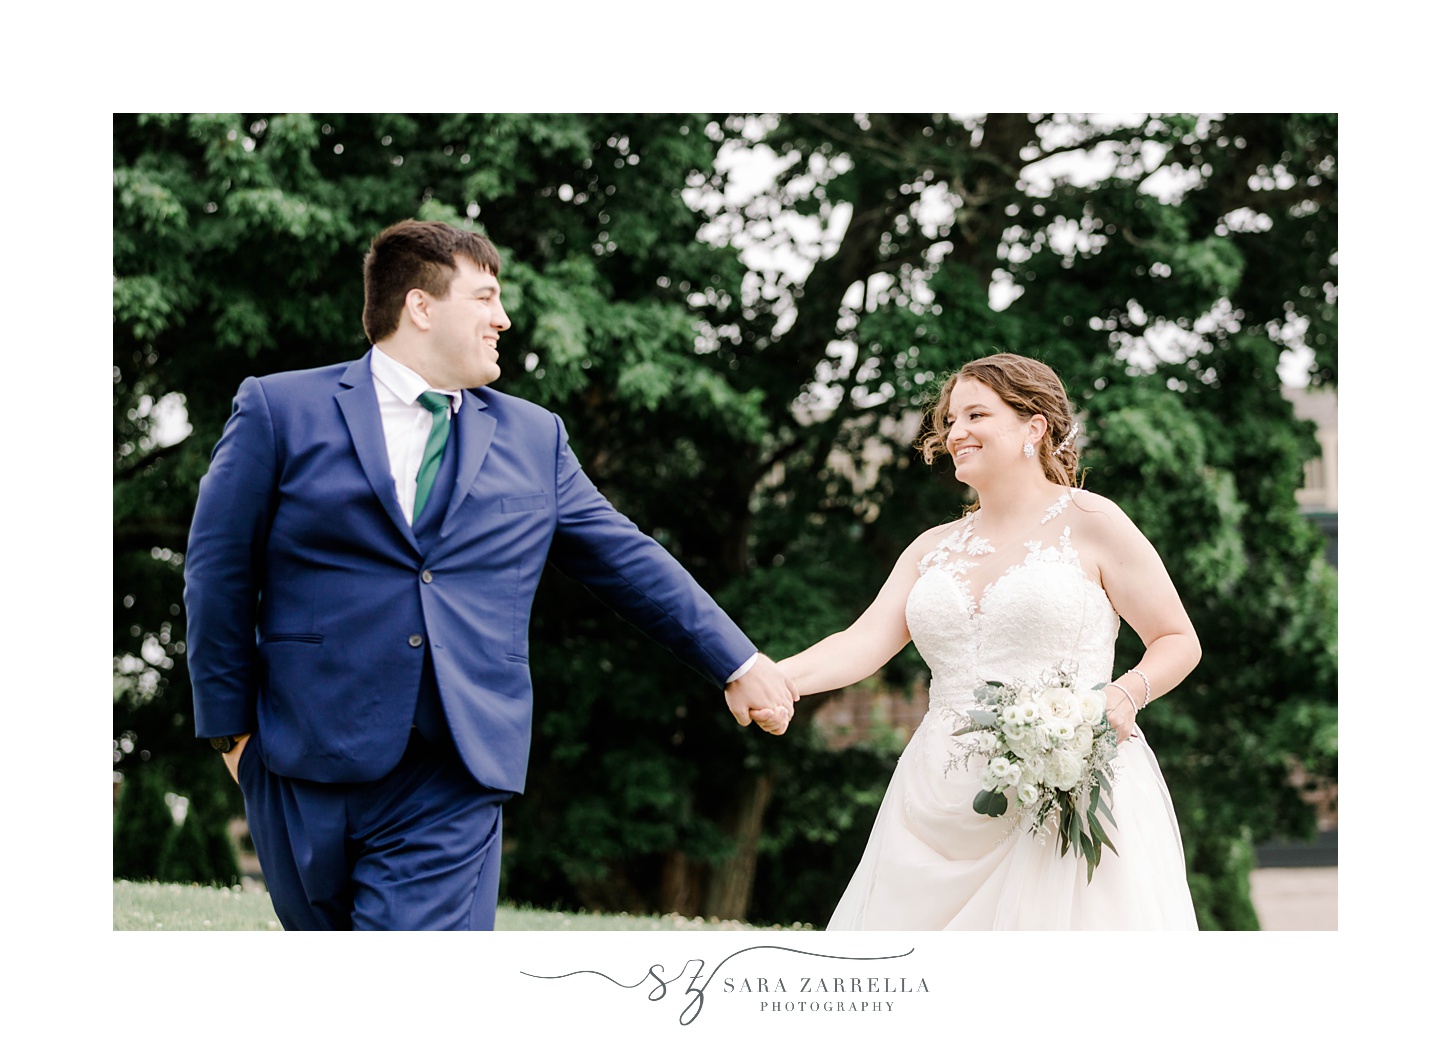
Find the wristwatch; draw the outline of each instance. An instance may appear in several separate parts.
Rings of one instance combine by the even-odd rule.
[[[228,735],[229,736],[216,737],[210,738],[209,742],[214,749],[219,752],[224,754],[230,752],[237,744],[237,737]]]

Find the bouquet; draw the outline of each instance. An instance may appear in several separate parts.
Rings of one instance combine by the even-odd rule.
[[[995,817],[1009,813],[1008,788],[1016,788],[1013,812],[1033,835],[1046,839],[1056,834],[1062,856],[1071,848],[1086,859],[1089,883],[1105,845],[1116,852],[1103,827],[1103,819],[1116,826],[1110,807],[1113,774],[1110,764],[1116,752],[1117,735],[1105,718],[1104,683],[1089,688],[1077,685],[1070,670],[1057,668],[1035,684],[988,681],[973,693],[981,705],[966,712],[970,723],[953,734],[966,737],[959,762],[979,753],[987,758],[982,789],[972,803],[977,813]]]

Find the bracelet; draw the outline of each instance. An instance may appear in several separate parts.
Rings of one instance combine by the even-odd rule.
[[[1128,673],[1136,674],[1143,682],[1145,687],[1144,702],[1144,707],[1151,700],[1151,691],[1149,681],[1146,674],[1137,668],[1129,668]]]
[[[1134,701],[1130,692],[1117,682],[1109,681],[1105,687],[1113,687],[1118,689],[1123,693],[1137,713],[1140,709]]]

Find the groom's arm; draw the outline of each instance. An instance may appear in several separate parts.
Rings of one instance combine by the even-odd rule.
[[[555,417],[557,443],[556,466],[558,521],[550,558],[560,569],[585,584],[618,613],[726,691],[728,705],[739,724],[748,724],[753,717],[771,731],[783,731],[794,696],[785,673],[757,650],[743,632],[668,552],[615,509],[588,478],[570,448],[562,423]],[[727,682],[754,658],[747,671],[735,681]]]
[[[242,384],[233,403],[233,412],[212,455],[209,470],[201,480],[184,565],[187,652],[198,738],[248,734],[255,728],[257,681],[256,625],[263,548],[274,503],[277,476],[276,439],[261,382],[249,377]]]

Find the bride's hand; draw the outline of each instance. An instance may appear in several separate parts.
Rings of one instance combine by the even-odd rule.
[[[1131,700],[1126,696],[1121,695],[1111,688],[1110,702],[1106,711],[1107,720],[1116,732],[1118,745],[1127,743],[1135,726],[1137,711]],[[1117,702],[1111,702],[1114,695],[1119,695]]]

